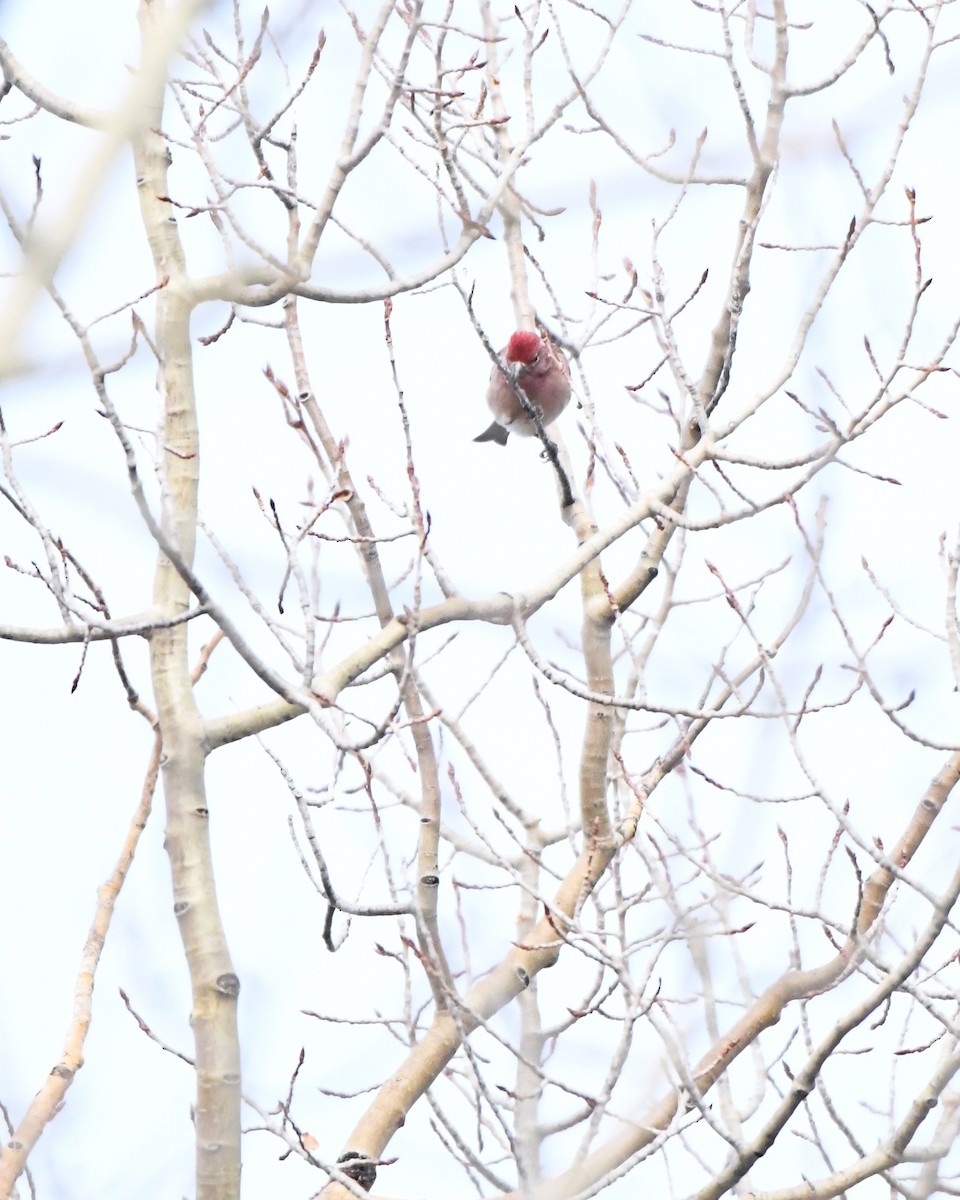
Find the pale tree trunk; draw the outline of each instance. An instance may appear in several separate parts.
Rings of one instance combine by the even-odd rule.
[[[195,1113],[197,1200],[225,1200],[240,1194],[240,1063],[237,1017],[239,982],[232,965],[217,902],[204,776],[206,750],[203,723],[194,699],[188,656],[187,623],[156,630],[150,640],[152,680],[164,749],[162,775],[167,817],[165,844],[172,871],[173,902],[191,978],[197,1085]],[[191,297],[183,250],[170,204],[167,177],[168,148],[161,134],[163,86],[157,89],[142,134],[135,139],[134,152],[141,211],[159,281],[167,280],[157,293],[155,341],[162,412],[157,452],[162,490],[162,527],[164,539],[182,566],[191,567],[196,545],[199,444],[190,337]],[[170,617],[185,612],[192,598],[188,587],[171,558],[160,552],[154,583],[156,612]],[[147,47],[163,12],[160,4],[144,0],[140,10],[141,37]]]

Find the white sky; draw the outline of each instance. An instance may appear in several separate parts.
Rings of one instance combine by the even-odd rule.
[[[0,643],[3,806],[0,865],[6,899],[6,985],[0,988],[0,1098],[16,1118],[60,1053],[77,963],[99,885],[110,871],[137,796],[151,741],[144,723],[128,712],[104,647],[91,652],[77,694],[68,694],[80,652]],[[325,1034],[299,1011],[356,1012],[345,979],[394,1010],[392,963],[374,956],[371,944],[398,940],[390,922],[358,922],[334,959],[321,946],[323,911],[289,847],[287,791],[270,759],[252,742],[212,756],[207,777],[224,918],[240,980],[245,1090],[269,1108],[284,1094],[300,1046],[309,1047],[297,1114],[332,1158],[370,1097],[336,1103],[319,1090],[371,1087],[394,1060],[363,1026]],[[86,1064],[31,1162],[43,1200],[192,1195],[191,1072],[148,1041],[122,1009],[119,986],[163,1041],[189,1053],[188,986],[170,903],[159,797],[119,905],[100,971]],[[476,447],[469,439],[485,425],[486,358],[452,289],[397,298],[392,327],[434,549],[466,596],[531,588],[572,551],[571,535],[558,519],[553,482],[531,443]],[[826,574],[863,647],[888,613],[860,567],[861,555],[914,618],[942,631],[945,597],[937,540],[958,528],[956,380],[950,373],[923,391],[949,421],[906,405],[844,457],[901,483],[899,488],[831,468],[798,501],[808,530],[820,496],[830,498]],[[61,434],[16,453],[21,482],[54,531],[93,567],[117,615],[149,604],[154,556],[127,491],[121,457],[69,339],[45,300],[30,317],[24,352],[33,369],[0,393],[12,437],[32,437],[64,419]],[[261,373],[266,362],[292,380],[282,340],[252,325],[197,356],[205,518],[267,604],[273,603],[283,565],[250,490],[272,497],[293,525],[311,472]],[[837,89],[794,105],[783,133],[784,161],[762,232],[768,242],[836,243],[860,200],[829,127],[835,116],[866,180],[881,170],[918,51],[904,16],[901,41],[890,35],[897,74],[884,73],[876,46]],[[698,43],[713,35],[692,5],[675,28],[665,6],[639,4],[595,99],[634,146],[652,150],[676,129],[678,166],[706,124],[705,170],[743,170],[742,128],[720,65],[641,42],[640,29]],[[589,180],[596,179],[603,216],[602,272],[617,273],[627,255],[648,280],[651,222],[664,217],[675,191],[648,181],[600,139],[568,136],[538,147],[521,179],[536,204],[565,207],[535,250],[574,318],[590,308]],[[408,497],[379,306],[302,306],[308,354],[332,428],[349,436],[351,466],[399,503]],[[911,264],[903,228],[871,229],[817,321],[809,352],[790,385],[807,403],[839,412],[817,368],[855,408],[873,385],[864,336],[884,364],[895,352],[909,296]],[[903,219],[905,186],[916,188],[929,290],[910,362],[926,362],[957,313],[955,49],[940,59],[880,215]],[[809,759],[837,804],[847,800],[864,836],[891,842],[942,756],[903,741],[865,702],[810,722]],[[136,52],[134,5],[101,0],[94,20],[84,6],[57,6],[55,37],[50,12],[21,2],[4,5],[4,36],[24,64],[59,94],[106,108],[124,91]],[[124,302],[153,283],[125,154],[57,280],[84,320]],[[553,746],[532,693],[530,665],[515,651],[498,692],[472,711],[470,729],[512,793],[561,821]],[[758,254],[726,411],[737,412],[777,369],[827,258],[770,251]],[[695,371],[726,284],[740,198],[732,188],[693,192],[660,246],[671,297],[684,298],[707,267],[711,278],[680,331]],[[808,565],[790,521],[780,514],[696,537],[681,584],[684,597],[715,590],[707,561],[736,583],[789,554],[794,559],[758,606],[757,623],[771,636]],[[667,427],[623,390],[646,374],[653,357],[641,335],[585,355],[591,399],[645,483],[672,467]],[[828,825],[802,805],[753,810],[709,790],[701,812],[722,870],[769,862],[759,888],[775,895],[782,883],[774,824],[811,839],[805,887],[814,888]],[[326,26],[330,40],[300,119],[300,163],[315,192],[325,176],[357,47],[334,6],[272,6],[277,29]],[[399,269],[422,265],[436,253],[435,211],[388,160],[345,197],[350,221],[382,243]],[[955,737],[957,700],[945,650],[900,621],[877,657],[878,677],[894,702],[918,690],[907,719],[931,738]],[[40,226],[68,204],[93,136],[40,119],[0,143],[0,187],[22,213],[30,201],[30,153],[42,154],[45,197]],[[734,618],[691,608],[674,619],[649,676],[664,702],[691,703]],[[768,728],[723,726],[704,736],[703,761],[733,783],[765,795],[802,786]],[[418,1114],[389,1149],[400,1161],[381,1175],[377,1190],[399,1196],[467,1194]],[[820,661],[832,696],[850,684],[849,659],[819,601],[779,669],[799,693]],[[863,21],[856,4],[792,4],[813,32],[796,35],[795,79],[814,79]],[[502,242],[481,240],[462,268],[484,326],[499,345],[513,328]],[[427,674],[450,706],[469,696],[510,634],[470,629]],[[276,1167],[279,1144],[259,1133],[245,1141],[245,1194],[306,1195],[320,1180],[293,1162]],[[303,788],[325,786],[333,755],[303,721],[265,737]],[[267,698],[231,650],[221,648],[197,695],[207,716]],[[785,457],[805,449],[811,431],[784,400],[738,434],[738,449]],[[578,597],[573,585],[530,624],[542,654],[577,673]],[[493,964],[513,937],[513,896],[475,898],[474,971]],[[56,611],[35,582],[0,572],[0,622],[53,625]],[[327,824],[336,879],[351,896],[370,843],[363,816]],[[145,354],[115,384],[116,401],[131,425],[155,426],[152,370]],[[339,288],[376,281],[376,273],[339,239],[321,248],[317,279]],[[561,732],[565,784],[575,802],[580,710],[568,697],[541,682]],[[367,609],[348,554],[325,549],[322,602]],[[214,591],[265,654],[271,641],[237,601],[226,573],[205,545],[198,560]],[[219,250],[202,218],[180,222],[194,271],[219,270]],[[0,552],[25,565],[39,553],[10,508],[0,509]],[[543,982],[544,1007],[558,1013],[577,995],[576,967],[567,960]],[[412,852],[417,824],[408,813],[385,815],[399,862]],[[681,823],[688,777],[657,794],[656,820]],[[206,195],[184,152],[175,151],[173,181],[188,201]],[[594,1065],[587,1037],[561,1063],[584,1087]],[[460,753],[444,741],[473,806],[490,805]],[[120,353],[130,335],[125,317],[105,324],[97,346]],[[612,579],[629,567],[640,542],[635,538],[603,559]],[[652,732],[630,740],[641,773],[664,741]],[[931,876],[953,851],[952,833],[917,867]],[[222,324],[224,306],[208,306],[194,320],[197,337]],[[573,408],[560,425],[579,465],[584,459]],[[141,687],[148,689],[144,646],[123,646]],[[445,881],[445,926],[456,940],[448,878],[470,875],[461,857]],[[400,573],[412,550],[402,541],[383,551],[389,572]],[[767,982],[762,928],[752,935],[758,987]],[[832,917],[849,920],[849,877],[842,876]],[[310,56],[311,36],[287,37],[298,67]],[[646,1071],[661,1071],[655,1036],[640,1047]],[[689,984],[689,966],[678,951],[670,986]],[[371,510],[384,533],[399,527],[371,495]],[[601,519],[618,507],[602,487],[596,501]],[[332,647],[355,644],[355,629],[339,629]],[[691,1020],[693,1051],[705,1050],[704,1032]],[[256,229],[279,249],[283,227]],[[223,37],[224,12],[216,7],[208,19]],[[10,238],[0,238],[3,270],[11,263]],[[561,82],[545,70],[543,101]],[[463,828],[448,794],[444,814]]]

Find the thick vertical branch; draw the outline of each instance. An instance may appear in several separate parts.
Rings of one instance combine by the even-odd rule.
[[[606,784],[608,760],[615,710],[605,703],[590,703],[587,707],[580,771],[581,816],[585,838],[606,845],[612,840],[610,818],[606,802]],[[587,673],[587,683],[591,692],[606,695],[613,695],[611,636],[614,614],[604,586],[599,560],[595,559],[581,571],[581,588],[583,603],[582,644]]]
[[[521,1022],[518,1049],[519,1053],[515,1086],[514,1121],[518,1180],[522,1191],[528,1191],[537,1185],[541,1171],[540,1157],[539,1102],[543,1084],[541,1065],[543,1052],[543,1026],[540,1009],[537,978],[533,976],[528,987],[517,996]],[[539,871],[539,856],[542,851],[537,829],[527,831],[529,853],[520,862],[519,870],[525,882],[518,921],[518,944],[524,945],[535,925],[538,905]]]
[[[212,861],[204,776],[205,752],[202,721],[195,702],[187,653],[187,625],[158,630],[151,640],[151,669],[159,724],[164,744],[163,779],[167,816],[165,845],[171,864],[174,905],[191,978],[197,1083],[196,1118],[197,1200],[221,1200],[240,1195],[240,1064],[237,1018],[238,980],[233,970],[218,907]],[[141,211],[158,279],[167,281],[157,294],[155,342],[158,355],[158,388],[162,403],[159,445],[163,533],[186,565],[192,564],[196,543],[199,444],[189,328],[191,307],[184,253],[168,201],[168,148],[161,134],[164,87],[158,86],[152,95],[143,130],[133,142]],[[188,587],[170,560],[160,553],[153,587],[156,611],[170,617],[187,611],[190,599]],[[140,22],[143,47],[149,47],[164,16],[161,0],[141,0]]]

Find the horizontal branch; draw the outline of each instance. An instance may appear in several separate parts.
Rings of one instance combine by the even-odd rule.
[[[28,72],[14,55],[7,43],[0,36],[0,66],[6,79],[24,95],[42,109],[64,120],[93,129],[106,129],[114,118],[111,113],[86,107],[56,95]]]
[[[310,691],[324,703],[333,704],[341,691],[392,650],[404,643],[412,633],[419,633],[457,621],[480,621],[507,626],[512,624],[518,612],[525,621],[547,603],[595,557],[651,515],[660,502],[660,497],[673,495],[683,479],[709,457],[714,442],[707,436],[686,455],[687,460],[636,501],[605,528],[583,541],[565,563],[525,593],[500,593],[488,599],[476,600],[455,596],[421,610],[411,617],[396,617],[335,666],[313,680]],[[269,721],[280,723],[302,714],[305,708],[277,703],[210,720],[207,724],[207,745],[212,749],[270,727]]]
[[[153,616],[148,613],[106,621],[100,624],[73,624],[42,629],[25,626],[0,625],[0,640],[45,645],[62,645],[83,642],[111,641],[130,636],[149,636],[153,631],[178,625],[206,614],[206,608],[201,606],[184,613],[166,616]]]

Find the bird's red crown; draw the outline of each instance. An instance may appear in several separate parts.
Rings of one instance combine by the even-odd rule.
[[[516,331],[510,338],[506,352],[507,362],[529,364],[533,362],[541,350],[541,340],[536,333],[529,331]]]

